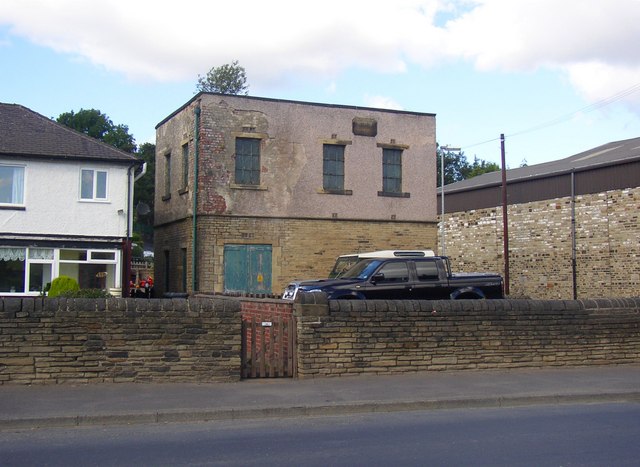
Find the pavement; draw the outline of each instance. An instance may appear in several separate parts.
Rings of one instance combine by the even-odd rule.
[[[355,413],[467,408],[506,407],[533,405],[626,402],[640,403],[640,364],[558,368],[436,372],[427,372],[391,375],[376,375],[306,379],[258,379],[224,383],[133,383],[33,385],[0,385],[0,430],[14,430],[57,427],[142,424],[306,416],[341,415]]]

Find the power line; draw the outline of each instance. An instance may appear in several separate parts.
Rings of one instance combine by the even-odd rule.
[[[624,98],[640,90],[640,83],[635,84],[635,85],[609,97],[601,100],[577,110],[544,123],[519,131],[506,135],[508,137],[518,136],[560,124],[570,120],[580,114],[589,113],[607,106]],[[466,149],[482,145],[500,140],[500,137],[496,137],[488,140],[464,146],[464,149]]]

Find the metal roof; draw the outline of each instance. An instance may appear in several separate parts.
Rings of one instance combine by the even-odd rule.
[[[0,103],[0,157],[31,157],[105,161],[119,163],[130,163],[143,162],[134,155],[115,148],[96,139],[71,129],[18,104],[12,104]]]
[[[611,142],[563,159],[529,166],[506,170],[507,183],[521,182],[559,175],[564,173],[577,172],[593,169],[600,167],[612,166],[636,161],[640,161],[640,137],[631,139]],[[444,186],[445,195],[451,193],[472,190],[501,184],[502,180],[501,171],[496,171]],[[438,194],[442,191],[438,188]]]

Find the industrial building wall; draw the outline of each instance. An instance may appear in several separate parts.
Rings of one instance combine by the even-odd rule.
[[[538,299],[573,299],[574,279],[572,261],[574,250],[572,219],[575,219],[575,282],[578,298],[616,297],[636,297],[640,295],[640,224],[637,219],[640,203],[640,187],[576,196],[574,206],[570,196],[547,200],[508,205],[508,214],[510,293],[511,297],[528,297]],[[453,268],[460,271],[496,271],[504,274],[502,206],[497,207],[445,214],[445,231],[446,253],[451,257]]]

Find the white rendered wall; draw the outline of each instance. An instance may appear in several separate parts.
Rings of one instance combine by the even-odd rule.
[[[127,201],[128,186],[127,181],[127,166],[117,166],[101,163],[56,161],[56,162],[17,160],[0,160],[0,164],[25,165],[24,190],[24,210],[0,209],[0,228],[3,233],[94,236],[101,237],[122,237],[126,235],[128,210]],[[107,171],[107,201],[88,201],[80,200],[80,172],[82,168]]]

